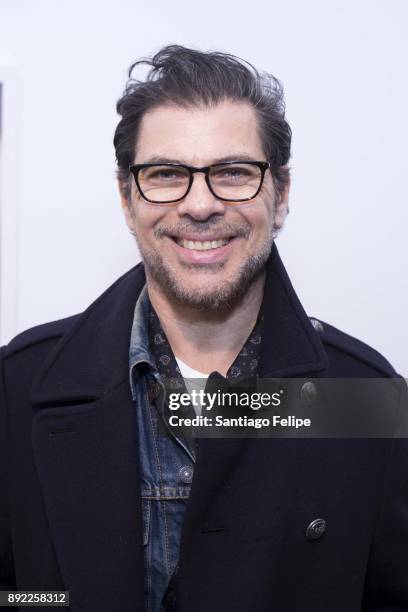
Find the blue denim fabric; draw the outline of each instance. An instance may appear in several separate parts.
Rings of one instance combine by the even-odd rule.
[[[149,297],[145,286],[135,306],[129,354],[130,382],[133,399],[136,405],[139,441],[143,529],[143,538],[145,565],[145,600],[146,612],[159,612],[162,599],[171,576],[178,562],[181,532],[184,517],[186,502],[189,497],[195,459],[184,440],[173,433],[169,436],[160,435],[160,428],[165,427],[161,414],[165,390],[149,346],[148,328],[149,324]],[[152,395],[149,391],[154,383],[159,393],[156,401],[149,399]]]

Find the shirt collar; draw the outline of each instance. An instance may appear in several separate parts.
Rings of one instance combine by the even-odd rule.
[[[135,399],[135,391],[133,383],[133,371],[135,367],[139,368],[142,364],[147,365],[152,370],[168,378],[175,378],[181,375],[169,343],[161,326],[159,319],[150,302],[146,284],[145,284],[138,298],[135,306],[131,334],[129,356],[129,373],[133,399]],[[238,378],[255,374],[257,369],[263,319],[263,306],[262,306],[255,326],[243,346],[239,354],[227,372],[227,378]],[[154,342],[155,338],[160,338],[160,342]]]
[[[244,378],[253,376],[257,374],[261,342],[262,338],[263,316],[263,306],[261,305],[256,324],[248,336],[239,353],[227,371],[227,378]],[[149,335],[151,347],[151,351],[157,365],[158,370],[164,378],[172,379],[179,378],[181,374],[171,347],[162,327],[158,315],[150,304],[150,320]]]
[[[150,349],[149,334],[149,324],[150,302],[148,295],[146,283],[145,284],[136,302],[131,331],[129,355],[129,373],[133,400],[136,396],[133,381],[133,371],[136,365],[138,367],[143,364],[147,365],[151,370],[156,371],[155,359]]]

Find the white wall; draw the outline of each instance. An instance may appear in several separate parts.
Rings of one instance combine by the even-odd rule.
[[[293,178],[291,213],[277,245],[307,311],[362,339],[384,353],[402,374],[408,375],[408,312],[407,249],[407,124],[408,92],[406,76],[408,3],[404,0],[286,0],[251,3],[247,1],[194,3],[158,1],[154,2],[55,0],[2,0],[0,4],[0,66],[14,65],[20,94],[19,129],[16,135],[18,154],[18,188],[16,192],[17,241],[16,316],[4,316],[2,334],[2,342],[31,325],[72,314],[85,308],[108,285],[137,261],[138,255],[123,221],[114,179],[113,133],[117,122],[115,103],[123,88],[128,65],[140,56],[151,54],[165,44],[174,43],[230,51],[277,75],[285,85],[288,115],[294,134],[292,166]]]

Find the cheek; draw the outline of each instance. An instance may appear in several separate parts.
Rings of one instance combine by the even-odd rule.
[[[134,218],[136,229],[141,237],[143,239],[147,239],[157,225],[163,218],[166,212],[153,206],[146,205],[146,203],[142,201],[138,201],[133,204]]]
[[[249,210],[245,216],[247,222],[250,226],[253,239],[258,240],[264,240],[265,237],[269,235],[271,226],[273,225],[274,214],[273,213],[272,207],[265,204],[262,204],[255,209]]]

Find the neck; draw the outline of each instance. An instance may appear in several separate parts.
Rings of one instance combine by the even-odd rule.
[[[180,359],[192,368],[206,374],[216,370],[225,376],[229,368],[242,348],[256,322],[262,301],[265,281],[265,272],[255,279],[253,283],[240,301],[233,308],[217,309],[217,311],[200,310],[173,300],[161,290],[159,286],[147,275],[147,285],[149,298],[155,310],[175,356]]]

